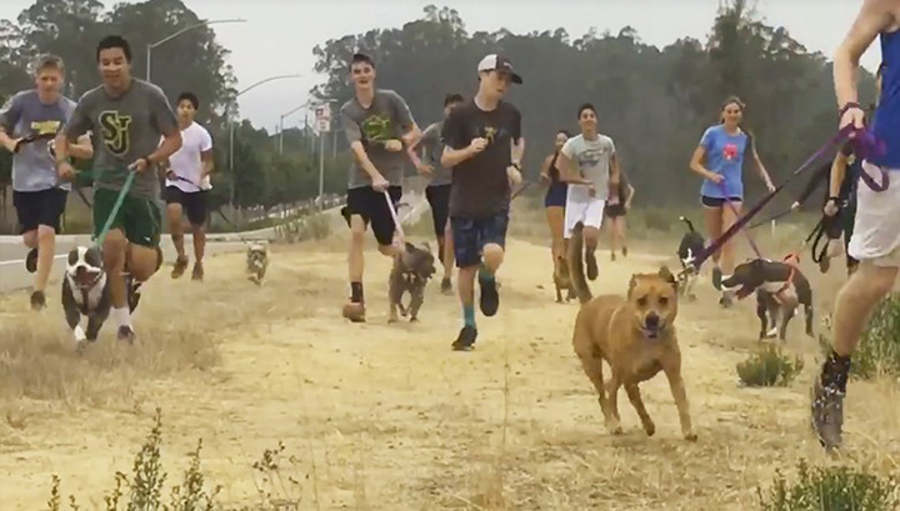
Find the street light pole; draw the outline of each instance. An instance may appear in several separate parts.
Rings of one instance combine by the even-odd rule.
[[[222,23],[245,22],[247,21],[244,19],[225,19],[221,20],[205,20],[182,29],[156,42],[147,45],[146,60],[146,79],[149,83],[151,76],[151,57],[152,49],[188,31],[207,25]]]
[[[279,155],[283,154],[283,141],[284,127],[283,120],[287,117],[303,108],[307,107],[310,103],[310,99],[303,104],[285,113],[280,116],[279,125]]]
[[[226,107],[226,116],[228,117],[229,129],[229,173],[232,178],[232,183],[230,195],[230,205],[233,211],[235,207],[235,193],[237,181],[234,172],[234,123]],[[234,101],[241,95],[251,90],[256,87],[269,82],[282,79],[293,78],[298,78],[304,76],[301,74],[287,74],[274,76],[258,81],[238,92],[234,97]]]

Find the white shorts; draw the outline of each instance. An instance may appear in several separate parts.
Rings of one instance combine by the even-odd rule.
[[[851,256],[861,261],[884,267],[900,267],[900,169],[889,169],[890,181],[888,189],[882,192],[873,191],[867,184],[860,179],[857,191],[857,208],[853,235],[850,241],[848,251]],[[861,169],[880,183],[882,178],[878,167],[864,160]]]
[[[598,229],[602,226],[605,199],[588,196],[586,187],[575,185],[569,185],[565,209],[564,232],[564,239],[571,239],[576,224],[581,223],[586,227],[593,227]]]

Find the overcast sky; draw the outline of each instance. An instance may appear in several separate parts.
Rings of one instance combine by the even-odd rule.
[[[704,40],[716,14],[719,0],[506,0],[381,0],[377,2],[353,0],[183,0],[202,19],[244,18],[248,22],[213,26],[219,41],[231,51],[230,62],[235,68],[239,89],[272,75],[302,73],[305,77],[271,82],[254,89],[239,98],[242,115],[273,132],[280,115],[306,102],[308,90],[322,79],[313,72],[312,47],[329,39],[374,28],[397,27],[421,16],[423,7],[429,4],[450,6],[458,10],[470,32],[481,30],[493,31],[503,27],[518,33],[562,27],[574,38],[581,36],[593,26],[601,33],[607,29],[614,32],[627,25],[634,26],[643,42],[662,47],[685,35]],[[758,0],[757,11],[768,24],[786,27],[792,36],[812,51],[820,51],[829,57],[845,35],[862,0]],[[0,0],[0,18],[15,19],[21,11],[32,4],[32,0]],[[877,41],[863,57],[862,65],[873,71],[881,60]],[[285,120],[285,126],[302,123],[302,111]],[[135,49],[136,58],[143,58],[143,49]],[[113,0],[102,0],[109,7]]]

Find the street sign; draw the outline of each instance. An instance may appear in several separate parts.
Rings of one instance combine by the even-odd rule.
[[[330,104],[326,103],[315,106],[315,130],[320,133],[329,132],[331,124],[331,113]]]

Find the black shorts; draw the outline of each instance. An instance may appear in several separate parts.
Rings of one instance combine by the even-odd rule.
[[[505,240],[508,224],[508,211],[503,211],[493,216],[485,218],[450,217],[456,263],[457,267],[464,268],[478,265],[481,261],[483,248],[486,244],[495,243],[505,248]]]
[[[186,192],[174,186],[167,186],[165,190],[165,200],[167,204],[180,204],[185,212],[190,223],[196,226],[200,226],[204,225],[207,219],[208,210],[207,205],[207,191]]]
[[[426,196],[431,208],[435,233],[438,237],[442,237],[448,220],[450,195],[452,185],[448,184],[446,185],[430,186],[426,187],[425,192]]]
[[[614,205],[607,204],[604,208],[604,216],[611,218],[618,217],[626,215],[626,211],[623,204],[612,204]]]
[[[710,196],[701,195],[701,201],[702,205],[707,207],[714,208],[719,208],[723,207],[725,202],[725,198],[709,197]],[[733,196],[728,198],[729,202],[741,202],[743,201],[742,197]]]
[[[360,215],[367,226],[371,224],[373,233],[379,245],[390,245],[393,240],[395,225],[383,193],[377,192],[371,187],[367,186],[347,190],[347,201],[346,206],[342,208],[341,212],[349,226],[351,215]],[[395,209],[402,195],[402,188],[398,186],[389,186],[388,192]]]
[[[67,191],[58,187],[44,190],[32,192],[13,191],[13,202],[17,212],[18,221],[20,225],[20,234],[37,229],[39,225],[52,226],[57,234],[60,230],[60,218],[66,208]]]

